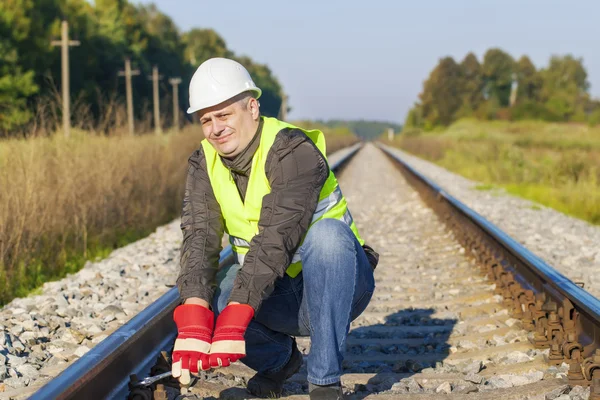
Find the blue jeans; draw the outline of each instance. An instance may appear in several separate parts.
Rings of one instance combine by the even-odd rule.
[[[274,291],[264,301],[248,327],[245,336],[247,356],[239,360],[249,367],[261,373],[272,373],[281,370],[289,360],[292,353],[292,336],[311,336],[311,349],[308,358],[308,381],[314,384],[323,385],[339,382],[342,371],[343,355],[350,322],[358,317],[368,305],[375,287],[373,271],[362,248],[348,225],[335,219],[323,219],[314,224],[308,232],[300,249],[303,271],[294,279],[286,275],[276,281]],[[220,270],[217,275],[217,288],[213,302],[213,310],[217,316],[227,304],[236,274],[241,268],[238,263]]]

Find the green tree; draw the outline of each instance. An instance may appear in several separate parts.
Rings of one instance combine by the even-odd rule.
[[[422,93],[420,95],[422,114],[426,129],[437,125],[448,125],[455,119],[455,114],[460,108],[462,104],[462,72],[460,66],[450,57],[446,57],[441,59],[436,67],[430,74],[424,84]]]
[[[24,71],[20,64],[18,47],[20,43],[27,39],[30,31],[31,19],[26,16],[27,11],[33,7],[32,1],[26,0],[10,0],[0,3],[0,131],[5,132],[20,126],[30,120],[32,113],[27,108],[27,98],[38,91],[38,87],[34,82],[34,70],[29,70]]]
[[[96,0],[94,9],[96,17],[97,27],[97,34],[104,37],[109,38],[113,45],[119,46],[126,46],[128,42],[127,31],[126,27],[125,16],[123,12],[127,4],[126,0]]]
[[[25,70],[33,70],[35,82],[42,94],[47,85],[48,76],[51,76],[54,67],[60,68],[60,51],[51,45],[51,40],[60,39],[60,16],[70,15],[69,10],[65,8],[65,2],[57,0],[37,0],[33,1],[8,0],[8,7],[14,10],[19,8],[29,21],[26,35],[18,40],[19,65]],[[68,4],[76,4],[78,0],[71,0]],[[57,69],[58,77],[61,69]],[[56,36],[52,35],[55,30]],[[15,6],[10,6],[11,2]]]
[[[234,55],[227,47],[225,40],[212,29],[193,29],[183,35],[182,40],[185,46],[184,55],[186,61],[196,68],[198,66],[210,58],[215,57],[223,57],[230,58]]]
[[[488,98],[494,97],[502,108],[509,105],[510,93],[513,80],[514,64],[513,58],[507,53],[497,48],[492,48],[485,53],[482,68],[483,77],[485,86],[485,92]]]
[[[585,119],[584,111],[587,103],[589,102],[587,72],[583,65],[582,59],[577,59],[570,55],[564,56],[555,56],[551,57],[548,68],[542,70],[541,75],[543,82],[541,93],[541,99],[544,103],[547,109],[559,120],[565,121],[573,119],[581,120]]]
[[[588,124],[592,126],[596,126],[596,125],[600,124],[600,100],[590,100],[587,107],[588,117]]]
[[[70,84],[74,123],[89,127],[102,120],[102,129],[109,129],[113,125],[103,119],[115,111],[113,100],[124,104],[125,81],[117,72],[123,69],[125,57],[131,59],[133,68],[140,69],[141,75],[133,78],[134,105],[136,116],[145,118],[152,102],[152,84],[147,78],[155,64],[164,78],[160,83],[161,106],[163,111],[170,114],[170,86],[166,78],[180,76],[184,83],[180,88],[180,103],[184,109],[187,103],[187,84],[197,66],[208,58],[217,56],[235,58],[235,54],[227,48],[224,40],[214,31],[207,29],[195,29],[182,35],[172,20],[153,5],[138,5],[126,0],[3,0],[0,4],[0,125],[3,131],[15,130],[32,121],[31,105],[35,103],[44,105],[48,117],[58,117],[54,122],[60,122],[60,102],[57,95],[61,85],[61,53],[59,48],[51,46],[51,41],[60,39],[62,19],[66,19],[69,24],[69,38],[81,41],[79,46],[70,48]],[[267,66],[256,63],[248,57],[242,57],[243,62],[264,92],[261,102],[263,113],[276,116],[281,105],[282,87]]]
[[[419,128],[423,126],[422,119],[422,110],[420,104],[417,103],[410,109],[406,116],[403,128]]]
[[[0,57],[0,131],[4,134],[28,122],[32,118],[32,113],[27,107],[27,98],[38,91],[38,87],[34,84],[34,71],[29,71],[23,72],[20,67],[16,65],[17,57],[16,49],[10,49],[4,41],[0,39],[0,51],[2,54]]]
[[[516,120],[521,119],[552,119],[545,107],[540,101],[540,94],[543,83],[541,75],[528,57],[524,55],[515,63],[515,71],[518,84],[516,103],[511,110],[511,118]]]
[[[155,5],[139,6],[136,10],[136,21],[139,21],[141,31],[140,38],[143,38],[144,46],[142,56],[137,60],[138,66],[144,75],[144,78],[137,80],[136,91],[139,97],[152,99],[152,85],[145,79],[146,75],[150,75],[154,65],[158,66],[159,72],[163,77],[159,85],[161,97],[166,96],[170,103],[170,86],[167,78],[177,76],[188,81],[193,72],[191,66],[185,60],[184,54],[185,46],[179,31],[172,19],[157,9]],[[184,98],[180,96],[180,104],[184,104]],[[170,107],[163,107],[167,113]],[[162,105],[167,106],[166,102],[162,101]]]
[[[538,101],[543,82],[542,83],[542,78],[529,58],[525,54],[516,63],[515,68],[517,76],[518,86],[517,102],[522,101]]]
[[[256,85],[263,91],[260,100],[261,113],[268,116],[276,117],[279,113],[282,102],[282,88],[278,80],[273,75],[271,70],[267,65],[256,63],[246,56],[236,57],[234,58],[243,65],[247,69]]]
[[[474,54],[470,51],[460,64],[460,68],[462,72],[461,93],[462,91],[462,106],[458,113],[458,116],[471,116],[474,111],[478,109],[484,100],[483,94],[484,84],[481,65]]]

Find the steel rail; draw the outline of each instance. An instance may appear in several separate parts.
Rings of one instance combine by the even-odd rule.
[[[538,276],[564,296],[569,298],[579,308],[589,314],[596,324],[600,327],[600,300],[583,289],[571,280],[549,265],[540,258],[489,221],[457,199],[449,194],[440,186],[414,169],[395,154],[390,152],[390,148],[384,145],[380,145],[383,150],[414,175],[424,182],[441,198],[453,205],[456,209],[475,222],[508,251],[520,259],[522,263],[535,272]]]
[[[477,255],[479,260],[487,264],[487,273],[500,284],[505,301],[513,306],[513,310],[536,334],[533,342],[540,347],[551,347],[549,361],[558,364],[565,362],[570,363],[569,379],[574,384],[592,385],[592,394],[600,388],[600,300],[569,279],[479,214],[451,195],[435,182],[422,174],[401,158],[392,147],[379,143],[375,144],[400,167],[401,171],[423,196],[427,202],[452,225],[459,230],[467,231],[465,241],[469,250]]]
[[[173,309],[182,302],[177,287],[173,287],[158,299],[98,344],[32,395],[30,399],[34,400],[51,399],[101,399],[128,398],[130,375],[147,376],[161,351],[167,350],[175,339],[177,332],[172,317]],[[338,151],[330,157],[330,170],[339,171],[356,153],[361,148],[362,142]],[[220,252],[219,267],[230,265],[233,261],[233,253],[230,245]]]

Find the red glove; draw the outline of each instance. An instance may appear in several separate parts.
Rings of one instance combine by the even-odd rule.
[[[173,377],[178,378],[182,384],[189,384],[190,380],[190,372],[194,373],[198,373],[199,369],[206,370],[210,368],[208,357],[211,344],[214,322],[214,313],[207,308],[200,305],[192,304],[184,304],[175,308],[173,317],[178,329],[178,335],[175,341],[172,357],[172,373]]]
[[[218,315],[210,353],[209,362],[211,367],[226,367],[240,359],[246,355],[245,346],[244,335],[248,325],[254,316],[254,310],[250,305],[244,304],[230,304]]]

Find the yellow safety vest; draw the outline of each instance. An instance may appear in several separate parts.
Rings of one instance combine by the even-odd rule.
[[[264,121],[259,145],[252,159],[252,165],[244,201],[240,197],[236,184],[213,146],[206,140],[201,141],[206,159],[207,171],[216,199],[220,205],[225,224],[225,231],[227,232],[238,263],[242,265],[245,255],[249,251],[251,239],[258,233],[258,226],[262,205],[263,197],[272,191],[265,173],[265,165],[268,153],[278,133],[285,128],[293,128],[302,130],[316,145],[322,154],[326,156],[326,147],[325,138],[322,132],[318,130],[306,130],[270,117],[262,117]],[[359,234],[333,172],[330,171],[329,175],[320,193],[319,200],[309,227],[323,218],[331,218],[343,221],[350,227],[360,244],[365,244]],[[294,277],[298,275],[302,268],[300,256],[296,251],[286,272],[289,276]]]

